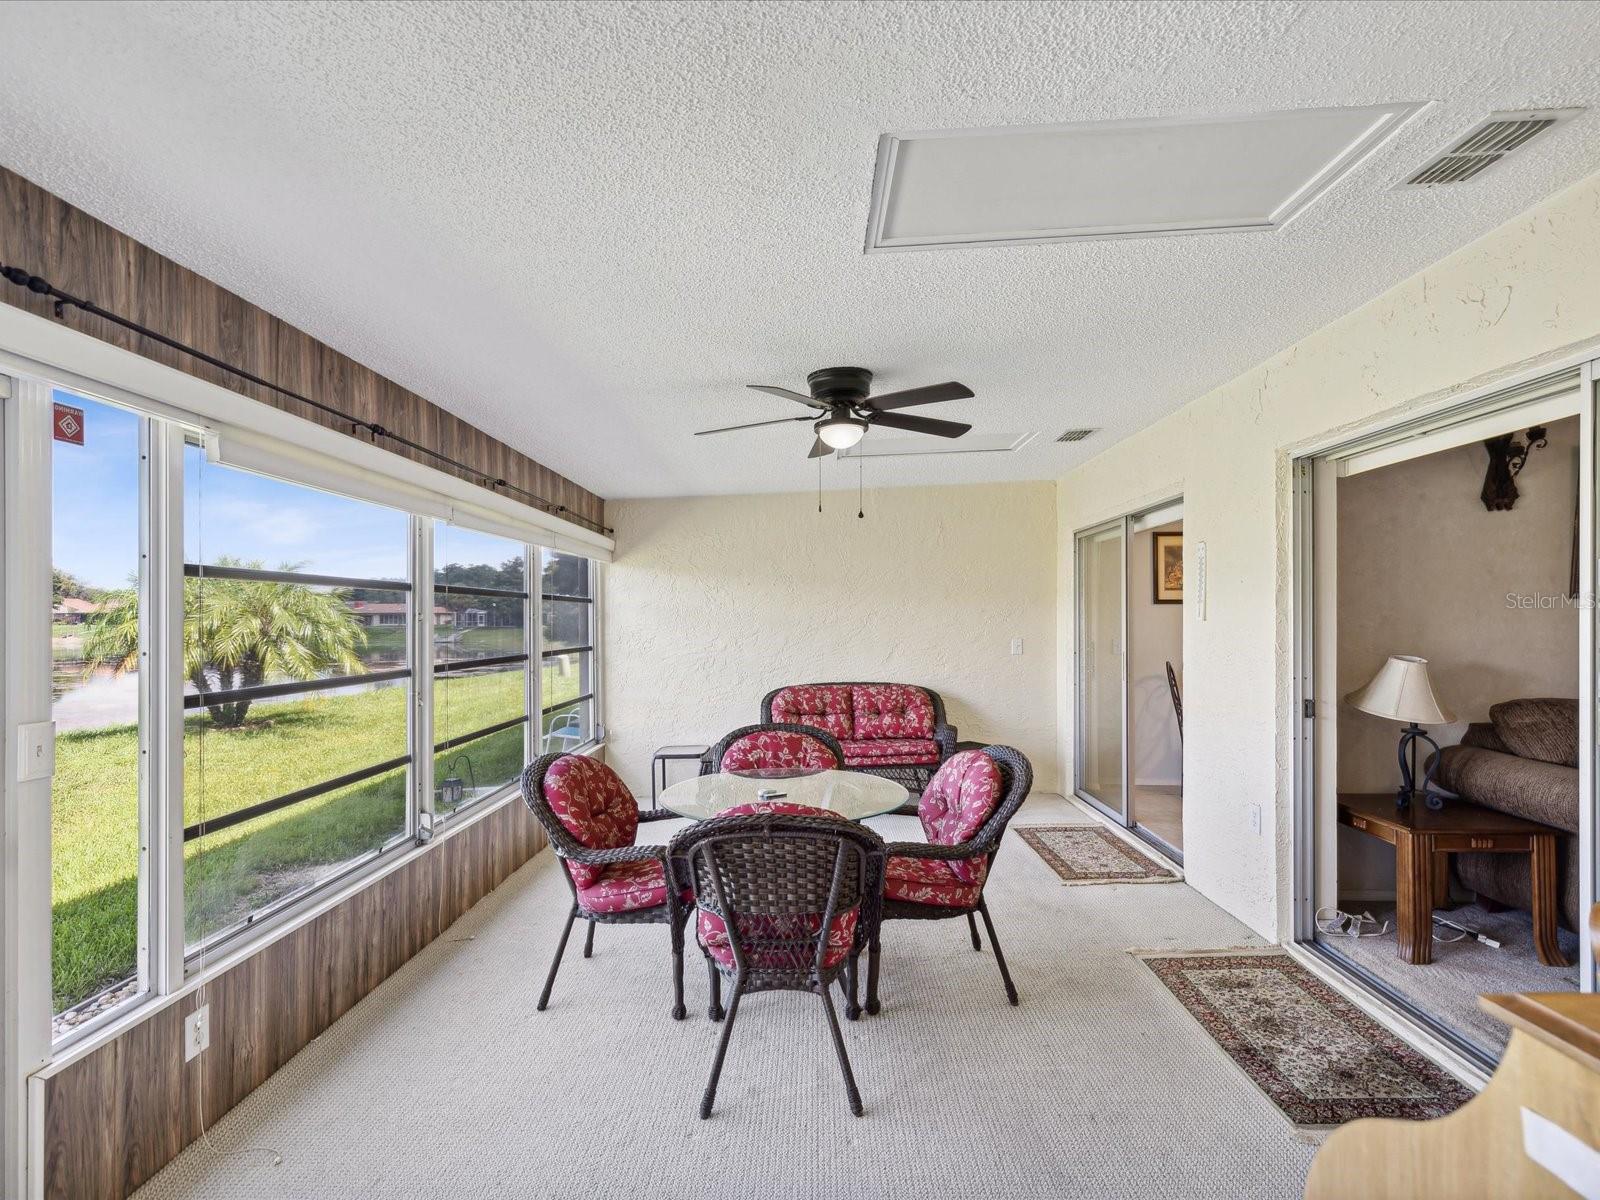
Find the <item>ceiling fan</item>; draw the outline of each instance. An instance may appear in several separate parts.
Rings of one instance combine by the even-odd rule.
[[[895,410],[930,403],[974,397],[973,391],[959,382],[947,382],[890,393],[869,399],[872,372],[859,367],[835,367],[815,371],[806,376],[810,395],[775,386],[751,384],[750,388],[799,402],[813,411],[804,415],[696,432],[699,436],[791,422],[814,422],[815,440],[807,458],[818,458],[858,444],[869,427],[878,426],[957,439],[972,429],[969,424],[902,414]]]

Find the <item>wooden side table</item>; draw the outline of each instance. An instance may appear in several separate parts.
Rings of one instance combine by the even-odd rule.
[[[1455,852],[1528,854],[1532,883],[1534,942],[1539,961],[1550,966],[1571,965],[1560,949],[1557,928],[1557,840],[1561,830],[1460,800],[1449,801],[1443,809],[1433,810],[1416,801],[1404,808],[1396,806],[1394,794],[1340,794],[1338,802],[1338,822],[1395,846],[1397,886],[1397,949],[1400,959],[1416,965],[1432,962],[1432,912],[1447,900],[1449,855]]]

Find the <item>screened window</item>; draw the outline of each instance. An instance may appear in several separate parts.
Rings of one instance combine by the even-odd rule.
[[[524,544],[441,522],[434,526],[433,690],[434,754],[434,812],[445,817],[476,800],[495,794],[518,778],[527,758],[528,697],[527,552]]]
[[[195,947],[245,927],[296,896],[408,835],[408,717],[411,676],[405,618],[411,599],[408,516],[392,510],[211,463],[191,444],[185,462],[184,711],[185,920],[188,946]]]
[[[56,1037],[141,992],[141,791],[141,677],[146,640],[143,624],[140,515],[143,417],[91,399],[58,390],[52,394],[57,432],[52,447],[52,716],[56,730],[56,768],[51,787],[52,977]]]
[[[596,679],[595,673],[593,569],[588,558],[549,550],[541,550],[541,602],[543,646],[541,656],[542,751],[570,750],[595,740]]]

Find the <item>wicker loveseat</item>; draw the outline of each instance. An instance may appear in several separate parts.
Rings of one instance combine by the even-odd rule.
[[[947,723],[943,701],[937,692],[920,686],[889,683],[847,682],[790,685],[773,690],[762,699],[761,720],[817,728],[838,739],[847,768],[891,778],[916,792],[924,788],[942,763],[956,752],[956,729]]]

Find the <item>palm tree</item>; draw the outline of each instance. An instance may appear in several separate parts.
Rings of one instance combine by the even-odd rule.
[[[303,584],[193,577],[185,579],[184,634],[184,672],[199,692],[228,691],[257,685],[272,679],[310,680],[331,669],[349,675],[366,670],[358,654],[366,635],[348,606],[343,589],[316,590]],[[136,668],[139,648],[137,591],[131,588],[107,594],[102,612],[89,623],[83,646],[86,670],[109,664],[118,673]],[[243,721],[252,701],[245,699],[207,706],[214,724],[238,727]],[[221,558],[216,565],[261,568],[261,564]]]

